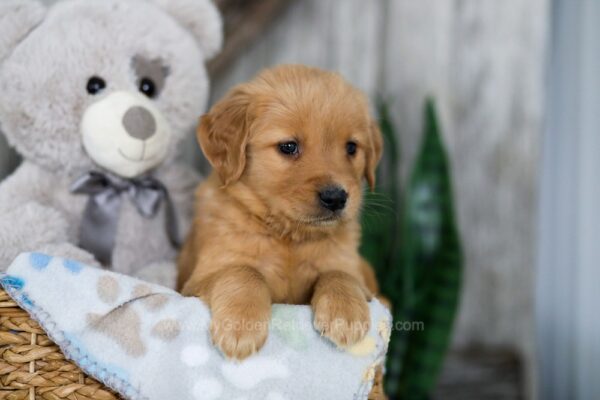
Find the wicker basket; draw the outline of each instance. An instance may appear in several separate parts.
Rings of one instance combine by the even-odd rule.
[[[0,399],[13,400],[57,400],[61,399],[78,400],[117,400],[119,396],[99,382],[88,376],[73,363],[65,359],[60,349],[48,337],[36,322],[10,298],[6,292],[0,288]],[[382,387],[382,374],[379,370],[375,379],[375,385],[369,396],[369,400],[386,400]]]

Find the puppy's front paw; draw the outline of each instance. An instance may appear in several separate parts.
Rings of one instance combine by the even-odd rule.
[[[249,309],[246,307],[237,309],[233,307],[229,309],[223,309],[213,313],[210,330],[213,343],[217,346],[226,357],[238,360],[242,360],[255,353],[263,347],[268,335],[268,327],[270,316],[270,309],[265,310]]]
[[[363,339],[369,330],[370,320],[368,304],[364,298],[349,296],[324,294],[317,299],[313,304],[314,318],[314,327],[339,347],[344,348],[352,345]]]

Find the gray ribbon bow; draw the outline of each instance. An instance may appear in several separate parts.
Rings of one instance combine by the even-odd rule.
[[[90,195],[88,200],[81,223],[79,235],[79,246],[94,255],[99,262],[106,266],[110,266],[112,258],[121,203],[123,194],[127,194],[139,213],[146,218],[152,218],[156,216],[162,202],[165,203],[166,218],[165,222],[167,234],[172,245],[176,248],[180,245],[178,234],[176,215],[166,187],[158,179],[148,176],[138,178],[126,179],[106,173],[93,171],[85,174],[74,182],[70,189],[73,193]]]

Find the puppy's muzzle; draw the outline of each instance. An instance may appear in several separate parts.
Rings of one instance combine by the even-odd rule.
[[[324,208],[333,212],[335,212],[344,209],[346,205],[348,197],[348,193],[342,188],[338,186],[328,186],[320,190],[318,194],[320,205]]]

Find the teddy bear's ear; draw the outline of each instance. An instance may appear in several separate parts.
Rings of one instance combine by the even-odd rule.
[[[41,3],[31,0],[2,0],[0,3],[0,62],[10,55],[13,50],[18,44],[22,40],[43,20],[46,12],[45,8]]]
[[[153,2],[165,10],[175,18],[178,22],[192,33],[198,42],[204,53],[206,59],[212,58],[221,48],[223,41],[223,31],[222,20],[219,12],[212,0],[153,0]]]

